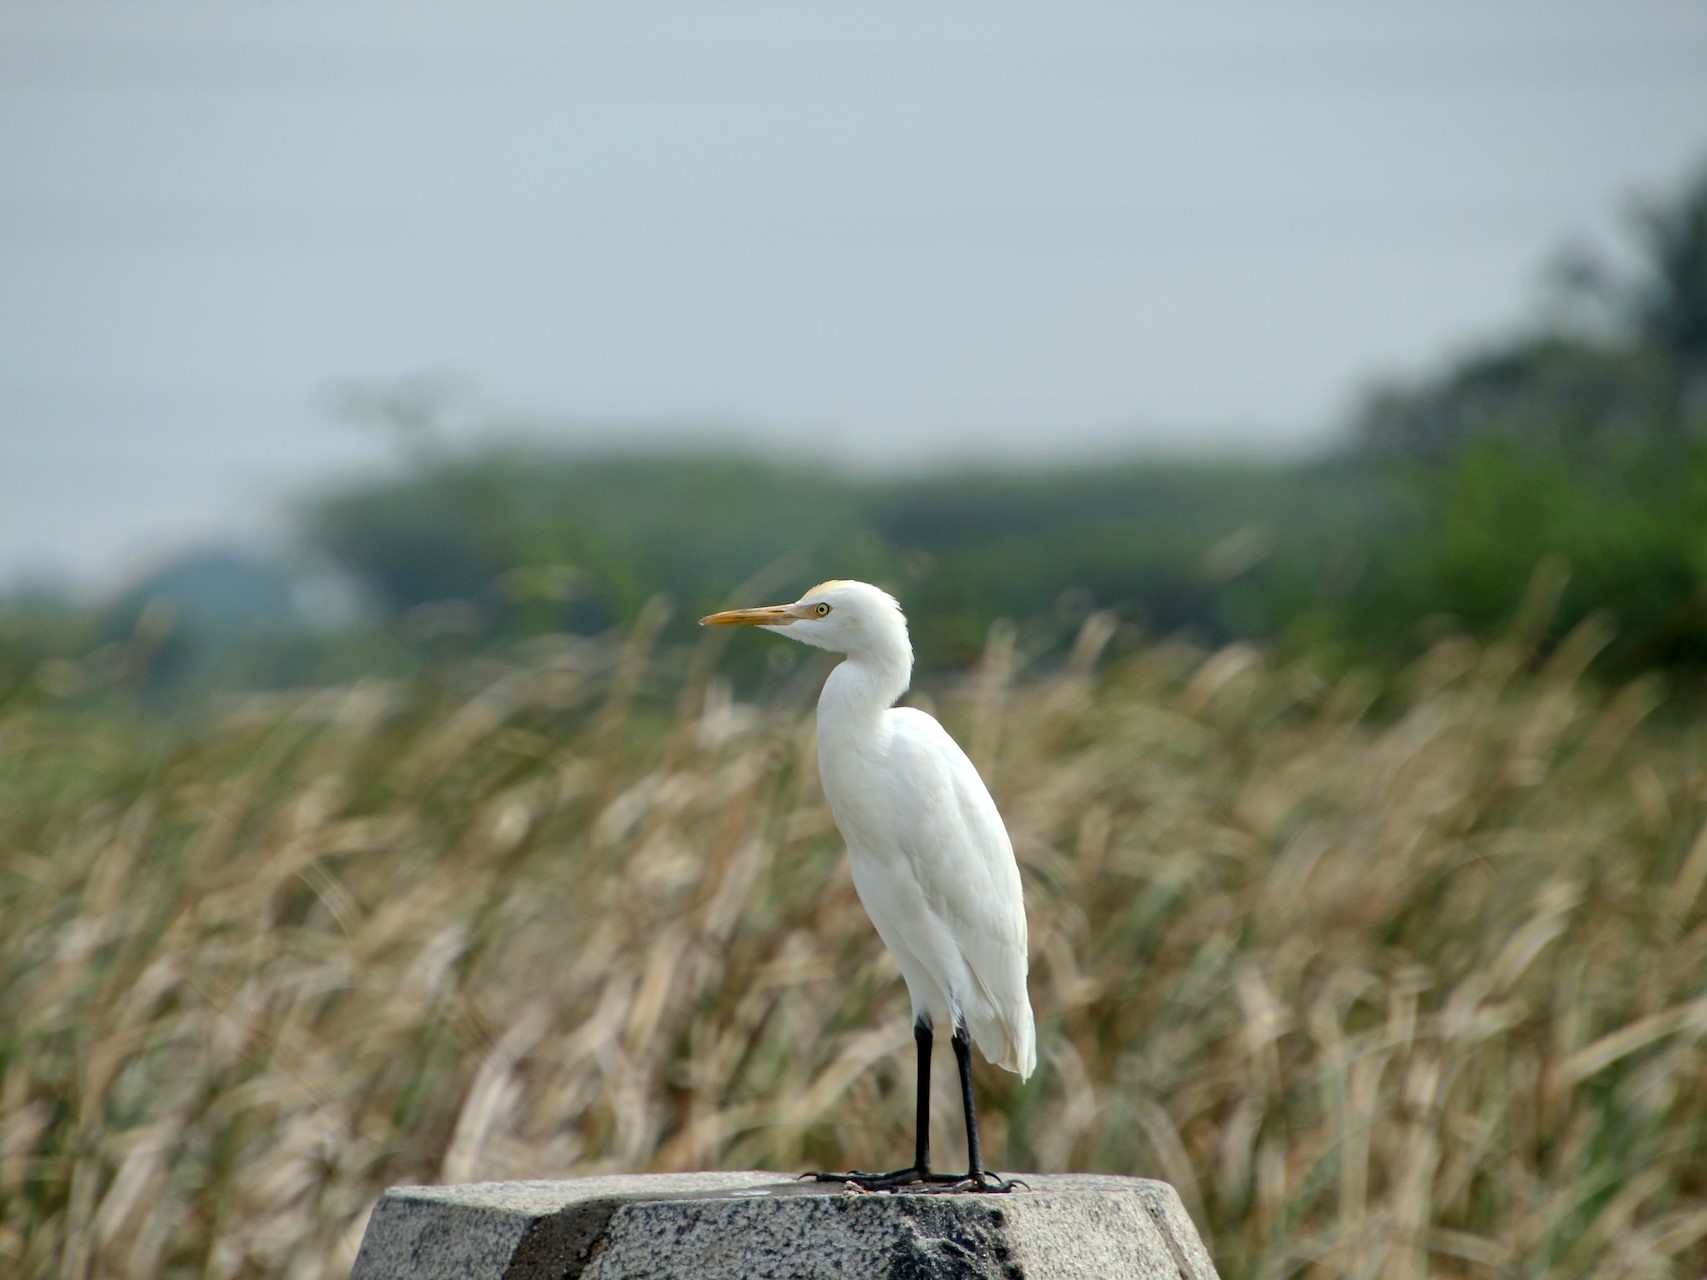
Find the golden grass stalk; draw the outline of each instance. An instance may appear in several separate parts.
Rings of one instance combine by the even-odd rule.
[[[708,1167],[875,1167],[904,1157],[912,1105],[905,994],[857,902],[815,779],[805,707],[742,705],[699,653],[685,685],[661,679],[653,619],[624,647],[567,641],[511,663],[476,662],[417,681],[246,700],[170,738],[41,692],[0,711],[0,1272],[21,1277],[342,1277],[377,1193],[395,1183]],[[1696,1276],[1707,1263],[1707,734],[1644,683],[1607,692],[1582,680],[1591,635],[1531,675],[1511,647],[1445,643],[1394,681],[1357,673],[1330,684],[1243,646],[1211,654],[1158,645],[1094,671],[1110,627],[1094,618],[1064,671],[1028,678],[1009,632],[965,687],[932,689],[938,710],[973,747],[1008,818],[1027,881],[1042,1070],[1028,1086],[984,1070],[989,1149],[1005,1169],[1085,1169],[1166,1177],[1180,1186],[1226,1276]],[[942,1078],[940,1151],[958,1149],[950,1082]]]

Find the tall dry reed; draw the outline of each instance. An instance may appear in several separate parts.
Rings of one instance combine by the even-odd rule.
[[[857,902],[816,780],[806,706],[743,706],[713,674],[715,650],[656,659],[645,627],[620,648],[563,640],[509,664],[474,662],[403,685],[373,684],[245,701],[168,739],[38,690],[0,713],[0,1272],[20,1277],[341,1277],[373,1203],[388,1183],[720,1167],[874,1167],[909,1150],[912,1058],[904,992]],[[1707,1258],[1707,738],[1649,682],[1603,692],[1580,675],[1596,637],[1586,631],[1533,673],[1520,645],[1444,644],[1396,681],[1356,675],[1330,683],[1241,647],[1206,655],[1163,645],[1096,669],[1108,624],[1093,618],[1066,670],[1022,679],[1009,633],[996,634],[978,677],[938,694],[937,710],[975,754],[1008,818],[1027,884],[1041,1067],[1029,1085],[981,1067],[988,1149],[1003,1169],[1100,1170],[1164,1177],[1180,1188],[1226,1276],[1700,1276]],[[951,1081],[942,1074],[937,1150],[959,1150]]]

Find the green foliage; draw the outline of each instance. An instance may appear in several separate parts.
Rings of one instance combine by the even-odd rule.
[[[791,595],[823,577],[858,576],[889,583],[905,598],[924,666],[962,666],[981,650],[989,628],[999,617],[1024,621],[1038,645],[1060,644],[1093,607],[1152,631],[1224,638],[1264,625],[1242,580],[1277,540],[1316,537],[1344,522],[1380,519],[1368,477],[1359,465],[1142,464],[1041,472],[939,472],[899,481],[802,466],[775,466],[731,456],[595,457],[510,448],[436,460],[413,474],[348,489],[309,508],[304,529],[313,549],[348,571],[399,622],[450,599],[468,604],[487,633],[523,634],[560,629],[588,632],[635,619],[648,599],[659,592],[686,606],[676,634],[698,613],[731,600]]]
[[[1355,438],[1366,450],[1440,462],[1495,437],[1539,448],[1580,447],[1585,443],[1700,439],[1707,425],[1707,167],[1671,199],[1648,202],[1631,221],[1639,262],[1632,270],[1614,267],[1592,252],[1576,250],[1566,255],[1562,282],[1580,314],[1469,352],[1437,375],[1412,384],[1388,383],[1369,395],[1352,425]]]
[[[319,505],[314,517],[320,550],[368,580],[378,598],[416,612],[457,591],[485,611],[490,633],[599,629],[634,619],[654,592],[682,603],[671,635],[683,639],[695,615],[721,603],[788,597],[823,576],[866,576],[890,584],[905,599],[924,669],[966,666],[999,618],[1018,620],[1029,651],[1060,653],[1084,614],[1098,608],[1146,634],[1289,639],[1299,651],[1328,642],[1348,661],[1404,661],[1445,629],[1493,637],[1512,625],[1541,566],[1561,581],[1535,638],[1541,653],[1588,618],[1602,616],[1614,632],[1606,656],[1617,667],[1706,665],[1707,444],[1633,436],[1538,448],[1504,434],[1435,465],[1350,459],[1316,464],[1138,464],[1058,472],[933,474],[896,482],[719,457],[663,460],[481,453]],[[777,654],[742,654],[749,671]],[[435,531],[412,544],[410,531],[425,524]]]
[[[1306,542],[1345,522],[1361,523],[1376,518],[1365,476],[1359,466],[1244,463],[1123,464],[1091,470],[927,476],[873,493],[864,506],[871,529],[907,563],[924,566],[913,632],[926,652],[949,664],[962,664],[981,648],[989,625],[1003,617],[1034,623],[1042,638],[1067,634],[1090,608],[1105,610],[1151,634],[1187,633],[1211,641],[1249,634],[1267,620],[1252,616],[1245,598],[1248,577],[1268,558],[1278,540]]]
[[[1402,654],[1444,626],[1487,637],[1511,626],[1533,581],[1526,625],[1543,651],[1593,617],[1610,625],[1606,659],[1613,669],[1707,665],[1707,168],[1671,200],[1650,202],[1632,222],[1641,261],[1635,269],[1615,270],[1590,254],[1573,254],[1567,284],[1593,304],[1594,322],[1558,325],[1476,350],[1421,384],[1385,387],[1369,398],[1353,427],[1364,454],[1386,460],[1397,533],[1382,538],[1347,529],[1351,553],[1288,568],[1269,583],[1270,621],[1285,621],[1295,636],[1329,637],[1353,655]]]
[[[1027,471],[947,470],[896,478],[721,452],[590,456],[528,444],[449,449],[430,387],[374,396],[364,412],[394,433],[410,466],[311,500],[299,513],[300,546],[359,586],[380,627],[309,634],[251,599],[244,620],[184,605],[232,565],[179,566],[176,585],[153,581],[93,618],[28,605],[0,610],[0,682],[17,675],[29,647],[111,674],[150,697],[174,702],[211,688],[283,686],[449,658],[554,633],[591,635],[636,623],[659,596],[674,605],[665,638],[684,642],[697,615],[717,606],[790,596],[819,578],[856,575],[886,584],[905,600],[924,671],[967,666],[1000,618],[1015,621],[1025,653],[1062,655],[1080,620],[1096,609],[1124,622],[1117,648],[1141,634],[1288,640],[1296,651],[1336,652],[1342,662],[1402,663],[1444,628],[1495,637],[1530,607],[1549,611],[1534,635],[1541,653],[1592,616],[1611,624],[1607,660],[1615,668],[1707,666],[1704,607],[1707,426],[1707,170],[1675,200],[1650,205],[1635,223],[1643,265],[1621,274],[1579,257],[1575,287],[1597,300],[1599,320],[1545,328],[1472,351],[1430,380],[1378,390],[1361,410],[1349,449],[1313,462],[1112,463]],[[735,658],[749,680],[798,656],[775,648]],[[244,590],[277,590],[250,564]]]
[[[1697,376],[1707,371],[1707,168],[1701,169],[1676,201],[1650,202],[1638,215],[1638,228],[1648,269],[1646,277],[1635,285],[1634,321],[1641,340],[1651,347],[1666,352]]]
[[[1677,368],[1664,353],[1641,347],[1613,346],[1556,333],[1522,336],[1472,353],[1452,365],[1442,376],[1416,386],[1388,385],[1367,396],[1353,427],[1359,446],[1378,455],[1443,462],[1490,439],[1508,440],[1536,450],[1569,449],[1600,440],[1640,440],[1690,434],[1677,410],[1679,395]]]
[[[1393,474],[1398,530],[1367,542],[1337,577],[1320,559],[1312,593],[1273,599],[1273,620],[1319,638],[1326,635],[1356,655],[1411,653],[1444,629],[1491,637],[1511,626],[1533,584],[1539,593],[1533,638],[1544,652],[1591,618],[1610,624],[1607,658],[1617,669],[1707,664],[1707,444],[1661,447],[1618,444],[1583,450],[1535,450],[1491,439],[1440,468],[1408,467]]]
[[[773,466],[733,455],[586,457],[567,452],[509,446],[452,457],[439,456],[400,477],[354,485],[311,504],[304,513],[304,540],[355,578],[390,616],[452,600],[474,605],[484,628],[526,633],[559,629],[590,631],[633,619],[648,599],[660,592],[699,602],[733,586],[790,551],[838,540],[852,525],[850,493],[813,468]]]

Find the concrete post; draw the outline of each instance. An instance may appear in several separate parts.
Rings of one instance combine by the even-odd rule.
[[[1161,1182],[1099,1175],[1023,1175],[1030,1188],[1003,1195],[935,1195],[863,1193],[768,1172],[731,1172],[391,1188],[374,1208],[351,1280],[837,1280],[974,1280],[985,1277],[1007,1280],[1217,1280],[1211,1259],[1172,1186]]]

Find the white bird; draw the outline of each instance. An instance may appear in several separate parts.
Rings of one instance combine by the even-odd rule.
[[[893,706],[910,684],[913,659],[905,618],[893,597],[866,582],[831,580],[813,588],[793,604],[725,611],[702,618],[702,625],[753,625],[777,629],[792,639],[846,655],[826,679],[817,708],[818,761],[823,789],[848,849],[855,887],[867,913],[900,970],[911,996],[918,1071],[915,1161],[908,1167],[884,1174],[813,1174],[821,1181],[850,1181],[869,1189],[1010,1190],[1014,1184],[983,1170],[969,1061],[973,1043],[993,1063],[1027,1078],[1035,1067],[1035,1029],[1027,991],[1027,930],[1020,875],[1002,819],[974,764],[936,720],[920,710]],[[970,1166],[965,1176],[935,1174],[929,1164],[929,1074],[933,1027],[950,1027],[962,1094]]]

